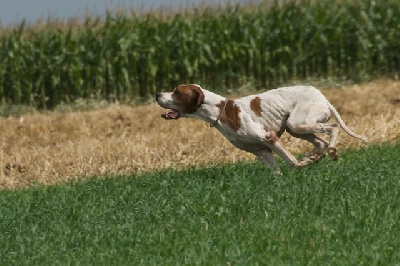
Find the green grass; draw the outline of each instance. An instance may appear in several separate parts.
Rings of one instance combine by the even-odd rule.
[[[371,146],[361,150],[342,151],[340,160],[336,163],[326,159],[314,166],[300,170],[292,169],[282,164],[284,176],[273,176],[259,163],[243,163],[198,169],[190,168],[183,171],[169,170],[147,175],[88,180],[56,186],[35,187],[13,191],[0,191],[0,265],[62,265],[66,264],[83,265],[196,265],[225,265],[229,262],[235,265],[306,265],[394,265],[400,263],[400,144],[394,145]]]

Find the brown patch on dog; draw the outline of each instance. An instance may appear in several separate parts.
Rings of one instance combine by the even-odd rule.
[[[226,123],[232,130],[237,131],[238,131],[241,125],[241,121],[239,115],[240,111],[241,111],[239,107],[235,104],[233,100],[227,100],[227,102],[223,113],[221,113],[221,119],[220,117],[221,122]],[[222,102],[217,105],[221,112],[224,107],[225,103],[225,101],[220,101]]]
[[[259,117],[261,116],[262,109],[261,108],[261,98],[257,96],[258,97],[256,97],[250,101],[250,107],[253,112]]]
[[[175,89],[172,96],[174,101],[175,105],[179,106],[179,111],[183,113],[190,114],[196,112],[196,109],[202,105],[204,101],[204,95],[200,88],[198,86],[191,84],[188,85],[180,85],[176,88]]]

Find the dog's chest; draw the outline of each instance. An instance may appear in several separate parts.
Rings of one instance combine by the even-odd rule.
[[[260,143],[261,142],[257,141],[251,136],[244,131],[233,131],[229,129],[225,130],[220,130],[220,131],[230,142],[232,144],[236,147],[243,150],[250,151],[255,150],[253,149],[259,147]]]

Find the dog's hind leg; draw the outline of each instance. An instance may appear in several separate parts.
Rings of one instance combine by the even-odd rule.
[[[301,135],[305,135],[304,136],[315,133],[325,133],[331,136],[329,142],[327,149],[328,155],[334,160],[338,160],[338,154],[335,145],[338,135],[340,127],[338,123],[325,123],[329,120],[331,112],[326,104],[307,103],[298,106],[292,111],[286,123],[287,127],[291,133],[296,135],[297,138]]]
[[[294,137],[299,138],[305,140],[309,142],[314,145],[313,150],[312,150],[304,157],[306,158],[310,158],[316,160],[318,157],[318,161],[319,160],[325,157],[325,154],[323,152],[329,145],[329,143],[325,140],[319,137],[313,133],[305,134],[298,134],[291,132],[288,128],[286,131],[291,135]]]

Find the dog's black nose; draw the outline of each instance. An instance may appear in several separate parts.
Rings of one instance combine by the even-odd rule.
[[[161,95],[161,92],[156,92],[156,102]]]

